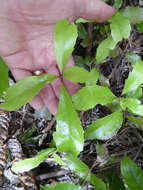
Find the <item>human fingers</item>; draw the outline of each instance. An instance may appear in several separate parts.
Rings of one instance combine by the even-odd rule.
[[[77,9],[77,16],[80,17],[87,19],[99,21],[97,22],[103,22],[109,19],[114,13],[114,8],[113,8],[105,3],[101,0],[75,0]]]
[[[11,69],[11,71],[16,81],[18,81],[24,78],[24,77],[31,76],[31,72],[26,70],[20,69]],[[34,97],[30,103],[30,104],[34,109],[39,110],[43,108],[44,104],[43,100],[42,99],[39,95],[38,95]]]

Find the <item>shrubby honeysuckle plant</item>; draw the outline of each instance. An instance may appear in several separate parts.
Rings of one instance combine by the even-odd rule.
[[[114,136],[121,127],[124,120],[124,113],[126,110],[127,119],[138,127],[142,128],[143,114],[143,106],[140,100],[142,96],[142,90],[141,86],[143,82],[143,61],[139,59],[134,62],[133,59],[130,60],[135,64],[133,64],[133,69],[125,83],[125,85],[121,97],[116,97],[107,86],[96,85],[100,74],[97,68],[88,71],[81,67],[75,66],[67,68],[65,67],[70,56],[74,48],[78,34],[77,25],[74,23],[68,23],[67,19],[63,19],[57,23],[54,32],[54,39],[55,53],[59,69],[62,74],[61,79],[65,78],[73,82],[84,83],[86,85],[82,88],[71,98],[63,82],[61,86],[58,110],[56,116],[56,130],[53,135],[53,137],[56,147],[43,150],[34,157],[16,163],[12,166],[12,170],[16,173],[28,171],[38,166],[48,155],[52,155],[58,164],[67,166],[83,180],[89,181],[95,188],[95,190],[107,190],[107,185],[92,173],[86,164],[85,164],[77,157],[83,149],[84,143],[84,139],[89,139],[106,140]],[[53,82],[58,77],[47,73],[41,76],[35,76],[27,77],[8,88],[8,69],[1,59],[1,65],[0,73],[2,73],[3,83],[0,82],[0,96],[5,98],[5,103],[1,104],[0,107],[10,111],[18,109],[23,105],[29,102],[44,86],[47,83]],[[143,20],[143,9],[136,7],[129,7],[120,11],[117,9],[123,4],[121,0],[115,0],[116,13],[109,19],[109,25],[111,32],[109,32],[106,39],[102,41],[97,50],[96,59],[96,63],[99,64],[103,61],[123,38],[128,38],[131,30],[131,22],[139,22]],[[125,157],[121,163],[121,174],[130,190],[138,188],[138,190],[142,189],[143,173],[129,158]],[[87,128],[84,132],[78,115],[77,110],[87,110],[93,108],[96,104],[106,105],[112,112],[112,114],[97,120],[87,127]],[[52,189],[57,190],[66,188],[70,189],[81,190],[84,188],[68,183],[60,183],[53,187],[49,186],[41,187],[42,190]],[[117,184],[115,183],[119,180],[121,189],[126,189],[126,188],[123,182],[117,174],[114,174],[114,185],[111,180],[110,176],[108,176],[108,185],[112,190],[112,186]],[[62,159],[58,155],[59,152],[64,152],[65,154]],[[78,19],[77,23],[84,22],[90,22],[82,19]],[[83,34],[83,39],[87,37],[86,33]],[[131,18],[135,13],[135,19]],[[137,13],[138,10],[140,14]]]

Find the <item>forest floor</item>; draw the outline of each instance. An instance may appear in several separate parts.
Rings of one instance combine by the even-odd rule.
[[[128,126],[124,126],[118,131],[117,135],[110,139],[105,141],[89,140],[85,141],[84,150],[80,153],[79,158],[91,168],[92,172],[99,176],[113,169],[117,171],[120,175],[120,160],[126,155],[136,162],[139,167],[143,168],[143,131],[133,126],[129,122]],[[54,117],[44,110],[40,112],[35,111],[28,103],[19,110],[10,113],[10,117],[9,138],[16,137],[22,147],[24,157],[27,158],[34,156],[38,152],[43,149],[49,147],[56,124]],[[125,56],[127,52],[132,52],[137,54],[143,58],[143,34],[138,32],[133,24],[131,34],[129,40],[124,40],[118,44],[118,54],[115,58],[109,57],[98,67],[100,71],[110,85],[110,88],[115,95],[119,97],[121,95],[125,80],[132,69]],[[79,178],[67,168],[64,166],[59,166],[52,157],[49,157],[33,171],[33,174],[37,185],[53,184],[68,181],[78,185]],[[103,39],[98,39],[96,38],[98,30],[95,30],[94,23],[90,23],[86,24],[83,24],[90,37],[92,43],[86,47],[81,46],[80,38],[77,42],[74,53],[75,62],[79,65],[79,59],[87,57],[91,57],[90,63],[86,64],[80,60],[80,65],[84,63],[86,70],[95,67],[95,58],[96,48]],[[90,124],[94,121],[111,113],[111,112],[106,106],[97,105],[92,109],[85,112],[79,112],[83,128]],[[18,184],[15,176],[9,170],[9,161],[7,161],[7,165],[4,172],[4,181],[2,190],[21,190],[24,188]],[[130,6],[141,6],[141,1],[123,0],[123,7]],[[104,148],[104,154],[97,154],[97,142]],[[94,189],[90,184],[82,187],[85,189]],[[33,131],[26,132],[32,127]]]

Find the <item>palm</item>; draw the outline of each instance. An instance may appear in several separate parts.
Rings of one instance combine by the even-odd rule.
[[[53,41],[53,28],[57,21],[61,19],[66,17],[71,21],[75,19],[76,16],[78,16],[76,7],[76,1],[68,0],[53,0],[52,2],[49,0],[27,0],[23,1],[15,0],[6,0],[0,4],[0,25],[1,23],[0,32],[0,40],[2,45],[0,48],[0,55],[4,58],[6,62],[9,66],[15,77],[17,81],[23,78],[23,77],[32,75],[32,72],[36,70],[42,70],[46,73],[59,74],[56,64],[56,59],[54,54]],[[45,103],[49,108],[52,113],[55,113],[58,101],[59,92],[60,84],[60,79],[58,79],[51,84],[46,85],[41,91],[37,97],[35,97],[31,103],[36,109],[41,109]],[[70,94],[74,93],[77,89],[77,86],[74,82],[69,85],[70,81],[65,81],[65,85],[66,85]],[[73,63],[72,59],[69,60],[69,65],[72,65]],[[98,2],[100,0],[94,0]]]

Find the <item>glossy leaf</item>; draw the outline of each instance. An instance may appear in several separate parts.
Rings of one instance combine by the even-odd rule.
[[[62,159],[66,162],[68,167],[69,167],[71,171],[75,172],[81,179],[85,180],[90,181],[91,184],[95,185],[95,186],[94,190],[106,190],[106,186],[104,182],[103,182],[92,173],[90,171],[87,165],[80,160],[80,159],[76,157],[71,154],[67,154],[69,155],[64,155],[66,156]]]
[[[68,182],[64,183],[60,182],[61,183],[57,183],[57,184],[53,186],[52,184],[52,186],[50,185],[41,186],[40,189],[41,190],[82,190],[84,189],[79,186],[72,184]]]
[[[91,70],[91,72],[89,72],[83,68],[78,67],[76,66],[72,66],[74,67],[70,67],[64,71],[63,76],[65,78],[73,82],[78,82],[83,83],[88,82],[95,83],[96,85],[97,80],[99,76],[99,75],[98,71],[95,69]]]
[[[71,99],[69,96],[67,91],[63,85],[61,87],[60,95],[60,99],[58,107],[58,111],[56,115],[57,126],[56,127],[56,131],[54,134],[54,140],[56,144],[57,148],[59,152],[67,152],[77,155],[83,150],[84,137],[83,136],[83,129],[82,129],[80,120],[75,110],[74,109]]]
[[[8,73],[9,69],[7,65],[6,65],[4,61],[0,56],[0,97],[1,97],[3,92],[6,91],[6,90],[9,86],[9,80]]]
[[[109,20],[109,22],[111,22],[110,26],[111,30],[111,34],[114,41],[117,42],[121,41],[124,38],[128,38],[130,34],[131,29],[130,22],[128,19],[118,12],[114,14]]]
[[[87,110],[92,108],[96,105],[98,104],[105,105],[112,102],[116,97],[113,94],[107,87],[100,86],[94,85],[96,86],[88,86],[84,87],[77,92],[77,93],[73,95],[72,99],[74,103],[75,108],[78,110]]]
[[[50,74],[46,74],[42,76],[34,76],[26,77],[15,84],[9,88],[7,89],[5,99],[6,103],[1,104],[0,107],[1,107],[9,111],[15,110],[20,108],[23,105],[27,103],[32,100],[34,96],[38,94],[43,87],[44,87],[47,82],[51,82],[57,78],[56,76]]]
[[[57,61],[57,63],[61,72],[62,72],[74,48],[75,43],[77,38],[77,28],[75,24],[73,23],[69,24],[67,20],[68,19],[61,19],[56,25],[54,29],[54,41],[55,53]]]
[[[109,57],[110,51],[111,49],[112,51],[115,47],[117,43],[115,42],[111,36],[109,36],[109,37],[102,41],[100,44],[97,49],[96,56],[96,60],[97,64],[101,63],[108,55]]]
[[[107,177],[109,182],[109,186],[111,190],[117,190],[117,186],[118,188],[118,190],[126,190],[126,189],[122,180],[115,171],[110,171],[109,173],[108,171]]]
[[[130,190],[142,190],[143,188],[143,173],[141,169],[132,161],[127,157],[126,158],[125,156],[121,162],[121,172],[122,176],[124,179],[126,184],[128,185],[129,189]]]
[[[35,157],[26,159],[21,161],[15,162],[12,166],[12,168],[11,168],[13,172],[17,173],[21,173],[29,171],[34,168],[38,167],[40,164],[41,163],[47,158],[52,151],[54,151],[54,149],[50,148],[48,149],[46,149],[39,152]]]
[[[127,7],[121,10],[120,13],[126,17],[133,23],[138,23],[142,21],[143,19],[143,8],[135,7],[129,7],[131,6]]]
[[[128,108],[128,111],[137,115],[142,116],[143,116],[143,106],[139,100],[134,98],[121,98],[120,100],[120,104],[123,110],[126,110],[124,109]]]
[[[119,112],[115,112],[115,113],[109,115],[103,118],[97,120],[90,125],[88,127],[85,132],[85,138],[92,139],[106,140],[114,136],[121,127],[122,126],[123,118],[123,114]]]
[[[139,99],[142,97],[142,88],[140,87],[139,86],[136,90],[132,91],[130,91],[130,92],[126,94],[126,97],[130,98],[134,98]]]
[[[138,128],[142,130],[143,130],[143,118],[141,117],[127,116],[127,118],[130,122],[131,120],[131,124],[132,123]]]
[[[132,72],[129,73],[129,76],[127,80],[126,78],[125,85],[123,90],[123,94],[127,93],[131,91],[135,91],[143,82],[143,61],[139,60],[135,65]]]

